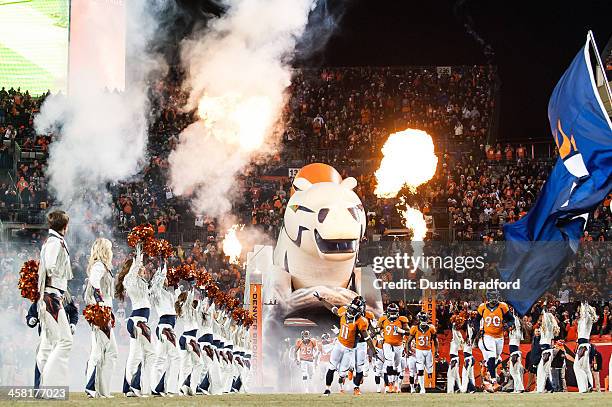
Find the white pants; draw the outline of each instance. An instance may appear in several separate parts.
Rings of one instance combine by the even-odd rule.
[[[470,382],[472,386],[475,386],[474,367],[474,360],[473,356],[469,356],[464,358],[464,364],[462,370],[461,383],[461,387],[460,389],[462,393],[467,393]]]
[[[355,353],[355,367],[354,372],[359,373],[366,372],[368,368],[367,352],[368,348],[366,342],[358,342],[356,346]]]
[[[455,356],[450,359],[450,361],[447,373],[447,393],[455,393],[455,385],[461,388],[460,384],[461,380],[460,378],[459,371],[460,360],[458,356]]]
[[[233,364],[229,360],[226,354],[226,358],[227,360],[223,359],[220,366],[221,370],[221,374],[223,386],[223,392],[228,393],[231,391],[233,382],[234,376]],[[223,351],[227,353],[227,350]]]
[[[53,344],[49,341],[47,336],[44,330],[41,330],[40,335],[40,342],[37,349],[36,354],[36,361],[35,372],[34,385],[35,389],[40,387],[41,377],[42,372],[50,354],[53,349]]]
[[[508,362],[509,368],[509,372],[513,380],[514,386],[514,392],[524,391],[523,377],[524,373],[524,369],[522,365],[522,355],[520,351],[518,351],[511,354]],[[516,363],[512,362],[516,357]]]
[[[149,394],[151,389],[150,374],[155,358],[154,346],[151,342],[153,338],[153,333],[151,332],[151,340],[147,339],[142,330],[136,323],[143,321],[146,325],[147,319],[143,317],[131,317],[127,320],[133,320],[133,330],[135,337],[130,337],[129,347],[129,351],[126,363],[124,386],[124,393],[136,390],[137,393],[144,394]]]
[[[431,350],[422,350],[416,349],[416,360],[417,370],[425,370],[430,375],[433,371],[433,358]]]
[[[548,381],[552,382],[551,371],[551,364],[553,357],[553,349],[542,350],[542,356],[538,365],[537,370],[536,391],[539,393],[543,393],[546,389],[546,382]],[[545,356],[548,355],[548,359],[545,362]]]
[[[338,371],[339,377],[345,377],[355,357],[355,348],[349,348],[345,346],[339,342],[335,342],[334,347],[331,353],[329,365],[331,370]]]
[[[181,359],[178,340],[180,339],[176,337],[174,345],[163,332],[164,329],[169,329],[173,334],[174,332],[171,325],[165,324],[159,324],[157,330],[158,334],[155,349],[155,360],[152,369],[152,388],[157,393],[167,393],[178,394],[178,381]]]
[[[403,345],[397,345],[397,346],[386,343],[383,343],[383,351],[385,363],[384,364],[384,373],[386,373],[388,368],[390,367],[399,373],[399,371],[401,368],[401,361],[403,350]]]
[[[495,338],[488,335],[484,335],[479,343],[479,347],[483,355],[484,362],[485,361],[493,357],[496,360],[502,354],[504,342],[504,338]]]
[[[302,360],[304,361],[300,361],[300,367],[302,378],[305,380],[309,380],[313,377],[314,373],[314,361],[310,361]]]
[[[95,397],[106,397],[111,395],[110,381],[113,373],[118,354],[114,332],[111,327],[109,337],[101,330],[96,326],[92,326],[91,343],[91,350],[90,357],[87,363],[86,376],[86,392]]]
[[[374,364],[374,368],[375,376],[381,377],[384,373],[384,354],[382,349],[378,348],[376,348],[376,353],[378,357],[374,357],[373,364]]]
[[[578,346],[576,350],[576,355],[573,367],[579,392],[583,393],[588,392],[593,385],[592,377],[590,367],[589,355],[590,349],[590,344],[584,343]],[[582,347],[583,356],[578,359],[578,354]]]
[[[411,378],[412,377],[416,377],[417,373],[416,360],[416,356],[412,354],[407,359],[407,363]]]
[[[186,385],[185,393],[189,395],[195,395],[197,388],[200,383],[201,372],[203,368],[203,362],[199,345],[195,336],[182,336],[180,340],[185,342],[184,349],[181,349],[181,363],[178,382],[179,384],[179,388],[184,388]]]
[[[41,326],[41,343],[48,354],[46,361],[43,365],[40,384],[42,386],[67,386],[69,383],[69,361],[73,340],[69,322],[63,307],[63,302],[60,300],[58,316],[56,321],[50,312],[46,310],[46,306],[43,302],[39,315],[43,315],[40,320]]]
[[[207,370],[209,378],[210,385],[208,390],[210,394],[223,394],[223,387],[221,369],[221,361],[217,354],[214,354],[209,363]],[[205,356],[206,361],[207,356]]]

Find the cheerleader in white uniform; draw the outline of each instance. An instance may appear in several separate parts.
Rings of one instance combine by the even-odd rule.
[[[459,372],[460,363],[459,354],[459,350],[463,348],[463,338],[461,334],[459,324],[463,322],[458,318],[452,325],[452,336],[450,344],[450,360],[447,375],[447,393],[454,393],[455,391],[460,389],[461,378]]]
[[[140,242],[136,248],[135,258],[126,261],[119,276],[115,296],[124,301],[124,289],[131,301],[132,311],[127,321],[127,329],[130,335],[129,352],[127,359],[123,387],[123,393],[129,397],[137,397],[150,395],[151,385],[150,381],[155,355],[151,332],[148,322],[150,314],[149,282],[145,279],[146,271],[143,265],[143,255]]]
[[[578,336],[577,346],[575,360],[573,366],[579,393],[587,392],[591,390],[593,386],[593,382],[590,365],[590,351],[591,347],[589,342],[593,323],[597,322],[598,318],[594,308],[590,306],[587,302],[581,302],[579,309],[579,314],[577,330]]]
[[[45,348],[45,352],[38,352],[37,359],[37,365],[41,367],[40,386],[67,386],[69,382],[69,360],[75,326],[71,325],[66,314],[63,310],[65,305],[71,301],[71,297],[67,291],[68,283],[73,277],[69,254],[64,237],[68,228],[69,217],[65,212],[57,210],[48,214],[49,234],[41,249],[38,276],[38,288],[40,295],[37,305],[37,313],[41,329],[41,343]],[[39,359],[44,356],[46,360]]]
[[[514,323],[513,329],[509,333],[509,351],[510,355],[509,362],[509,372],[513,380],[514,388],[514,393],[519,393],[524,392],[524,386],[523,381],[524,369],[522,365],[522,354],[520,348],[520,344],[523,339],[522,327],[520,318],[513,311]]]
[[[167,265],[165,260],[163,266],[159,268],[151,280],[150,297],[151,302],[158,316],[160,316],[156,331],[157,340],[155,348],[155,360],[152,371],[152,394],[158,396],[171,395],[178,394],[179,390],[178,382],[181,359],[179,345],[174,329],[176,322],[176,313],[175,309],[176,295],[174,287],[168,286],[167,275]]]
[[[221,327],[223,318],[223,311],[217,308],[212,314],[213,318],[212,322],[213,338],[213,349],[214,347],[216,357],[209,369],[209,376],[210,380],[209,391],[210,394],[222,394],[223,390],[224,376],[223,377],[224,356],[223,352],[224,344],[222,337]]]
[[[464,361],[461,378],[461,392],[464,393],[468,392],[473,394],[476,390],[475,386],[474,365],[475,361],[473,355],[474,339],[478,328],[476,325],[475,311],[471,311],[470,314],[471,314],[466,323],[465,336],[463,344],[463,351]]]
[[[189,291],[181,293],[175,306],[177,314],[183,321],[183,333],[179,339],[179,343],[181,351],[181,366],[179,376],[179,393],[183,395],[188,395],[192,396],[196,394],[201,374],[202,366],[201,350],[197,341],[198,337],[198,317],[197,315],[199,304],[195,297],[195,288],[190,287]]]
[[[111,398],[110,382],[117,357],[117,346],[113,329],[110,321],[106,327],[99,327],[92,324],[92,344],[90,357],[87,363],[86,375],[87,381],[84,392],[90,397],[96,397]],[[85,300],[87,304],[98,304],[112,308],[112,301],[114,285],[114,278],[111,272],[112,262],[112,243],[106,238],[97,238],[92,246],[87,270],[88,280],[85,292]]]
[[[198,313],[199,332],[200,336],[198,340],[202,351],[202,360],[203,366],[200,383],[198,387],[198,392],[209,395],[211,367],[213,366],[216,355],[213,346],[213,315],[216,307],[209,297],[205,297],[201,302],[202,305]]]
[[[541,326],[540,330],[541,334],[540,340],[541,358],[537,368],[537,386],[536,391],[539,393],[543,393],[552,389],[551,365],[553,356],[552,342],[554,338],[559,332],[559,327],[555,316],[546,309],[546,304],[545,304],[542,311],[541,318]]]

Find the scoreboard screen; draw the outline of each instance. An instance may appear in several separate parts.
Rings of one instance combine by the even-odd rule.
[[[21,87],[22,91],[28,90],[32,95],[40,95],[49,89],[53,92],[66,91],[67,85],[69,28],[70,13],[69,0],[0,0],[0,88]]]

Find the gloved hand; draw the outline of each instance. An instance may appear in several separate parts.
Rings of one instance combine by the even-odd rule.
[[[76,330],[76,325],[74,324],[70,324],[71,333],[73,336]]]
[[[30,328],[34,328],[38,323],[39,322],[37,318],[35,317],[31,317],[27,320],[27,324]]]

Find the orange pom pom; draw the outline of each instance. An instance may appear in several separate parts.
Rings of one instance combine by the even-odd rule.
[[[143,224],[133,228],[128,235],[128,245],[131,247],[135,247],[138,243],[143,242],[150,238],[154,238],[154,230],[152,225],[148,224]]]
[[[30,260],[25,262],[21,268],[20,272],[20,276],[18,284],[18,288],[20,289],[22,297],[28,299],[33,302],[37,302],[40,297],[40,294],[38,290],[38,269],[39,265],[37,261],[33,260]]]
[[[83,311],[83,315],[87,322],[100,328],[107,328],[111,322],[114,328],[114,321],[112,317],[112,311],[111,307],[104,306],[97,304],[88,304]]]

